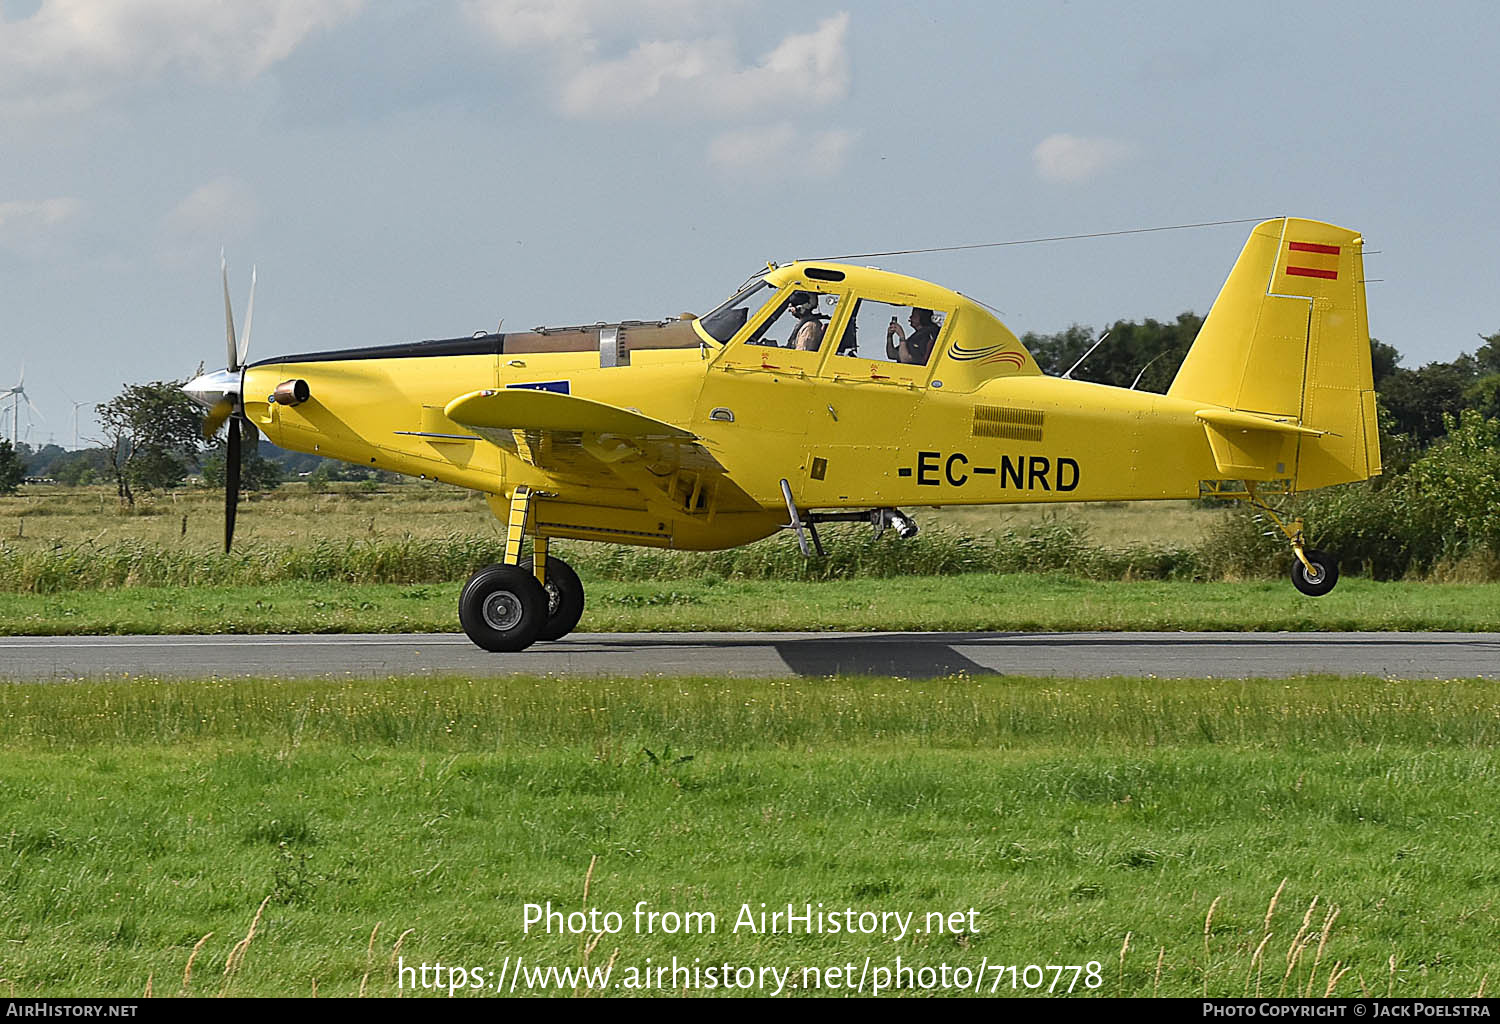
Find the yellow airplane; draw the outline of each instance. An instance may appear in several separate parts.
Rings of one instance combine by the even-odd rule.
[[[818,523],[859,520],[907,537],[916,527],[899,507],[1232,497],[1265,511],[1292,544],[1292,581],[1304,594],[1324,595],[1337,581],[1337,560],[1304,545],[1301,521],[1280,518],[1266,499],[1369,477],[1381,471],[1359,234],[1325,223],[1284,217],[1255,226],[1169,390],[1162,395],[1044,375],[1016,337],[982,305],[947,288],[882,270],[818,261],[768,266],[707,316],[553,328],[290,355],[245,364],[255,286],[242,343],[237,342],[224,273],[228,368],[198,377],[184,389],[207,408],[211,433],[231,417],[253,426],[280,447],[483,491],[508,530],[503,563],[478,569],[461,592],[459,619],[473,642],[490,651],[514,651],[570,633],[582,614],[585,594],[576,574],[547,548],[553,538],[698,550],[735,547],[789,528],[820,552]],[[240,432],[230,424],[226,550],[238,495]],[[531,559],[522,563],[523,538],[530,536]]]

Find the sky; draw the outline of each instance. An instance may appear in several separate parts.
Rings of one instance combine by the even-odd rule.
[[[0,390],[23,378],[40,416],[21,417],[22,438],[73,446],[75,402],[83,443],[97,431],[91,408],[130,382],[180,378],[225,364],[219,258],[226,251],[240,321],[253,264],[258,275],[251,356],[472,334],[476,331],[705,313],[766,262],[1293,214],[1364,232],[1371,334],[1399,348],[1407,366],[1454,357],[1500,327],[1494,239],[1500,236],[1500,88],[1492,53],[1500,12],[1494,3],[1019,3],[636,0],[0,0]],[[1207,310],[1250,230],[1242,224],[861,261],[942,283],[993,305],[1016,334]]]

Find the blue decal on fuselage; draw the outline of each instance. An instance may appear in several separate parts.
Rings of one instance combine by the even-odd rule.
[[[566,395],[570,395],[570,382],[566,380],[553,381],[518,383],[506,385],[510,389],[527,389],[545,391]]]

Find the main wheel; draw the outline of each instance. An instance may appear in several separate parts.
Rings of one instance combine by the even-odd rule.
[[[577,625],[583,612],[585,603],[583,586],[575,571],[564,560],[548,555],[545,572],[546,582],[544,586],[548,602],[547,620],[538,633],[538,639],[546,641],[557,640],[571,632]]]
[[[548,617],[548,597],[531,572],[518,566],[494,564],[484,567],[473,574],[462,591],[459,602],[459,618],[465,633],[479,647],[492,652],[516,652],[529,647],[537,638]]]
[[[1339,579],[1339,569],[1337,559],[1325,552],[1308,549],[1303,551],[1312,567],[1312,572],[1298,558],[1293,561],[1291,569],[1291,578],[1295,588],[1305,595],[1316,597],[1323,596],[1333,589]]]

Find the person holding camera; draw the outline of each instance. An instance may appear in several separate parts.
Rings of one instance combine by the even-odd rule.
[[[899,324],[896,317],[892,317],[887,333],[887,355],[890,360],[906,364],[925,365],[930,355],[932,346],[939,332],[939,325],[935,322],[933,310],[914,306],[908,319],[913,332],[909,335]]]

